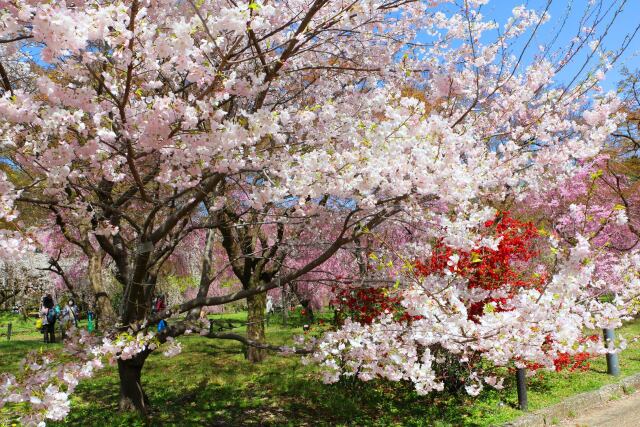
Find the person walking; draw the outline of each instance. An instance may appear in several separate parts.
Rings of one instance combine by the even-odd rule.
[[[90,332],[94,332],[96,328],[96,323],[95,314],[93,310],[94,309],[90,307],[87,313],[87,330]]]
[[[77,329],[78,323],[79,309],[72,298],[70,298],[65,306],[62,311],[60,326],[62,335],[62,339],[66,339],[66,331],[70,328],[71,324]]]
[[[53,299],[49,293],[42,300],[42,306],[40,312],[42,319],[42,324],[44,335],[44,343],[55,343],[55,324],[56,318],[55,305]]]

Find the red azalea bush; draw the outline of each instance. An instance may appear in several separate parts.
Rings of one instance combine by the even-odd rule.
[[[531,267],[531,261],[540,255],[536,245],[539,232],[532,222],[523,222],[511,217],[508,211],[497,214],[495,219],[485,222],[484,226],[487,235],[500,240],[496,250],[485,247],[469,251],[457,250],[445,245],[441,240],[437,242],[428,260],[416,262],[416,272],[418,276],[428,276],[432,274],[443,274],[447,269],[468,280],[469,289],[477,288],[488,290],[497,290],[506,287],[509,295],[505,298],[491,298],[471,304],[468,308],[469,319],[476,319],[481,316],[487,303],[494,302],[497,311],[507,310],[506,306],[509,300],[518,288],[541,288],[546,279],[546,274],[539,274],[532,271]],[[450,258],[455,255],[459,257],[458,261],[454,264],[450,263]]]
[[[594,356],[587,352],[580,352],[573,355],[566,353],[558,353],[554,363],[555,371],[558,372],[565,370],[570,372],[579,371],[586,371],[590,369],[590,364],[589,360]],[[526,368],[534,371],[543,368],[542,364],[531,362],[526,362]],[[579,342],[582,343],[589,341],[595,342],[599,339],[597,335],[588,335],[580,339]],[[551,345],[551,336],[546,336],[546,345]]]
[[[429,258],[424,261],[415,261],[415,271],[417,276],[428,276],[432,274],[443,274],[447,269],[467,279],[469,288],[479,288],[487,290],[495,290],[507,286],[511,291],[508,296],[513,295],[516,288],[533,287],[541,287],[546,278],[544,274],[538,274],[530,271],[530,261],[539,255],[535,241],[539,233],[533,223],[519,221],[509,216],[509,212],[498,213],[494,220],[488,221],[484,224],[487,234],[500,239],[496,250],[484,247],[476,250],[466,251],[454,249],[444,244],[441,240],[437,242]],[[368,324],[383,313],[391,313],[403,320],[410,320],[416,318],[406,313],[400,303],[400,297],[387,287],[352,287],[343,289],[333,288],[334,297],[331,302],[343,319],[348,317],[357,322]],[[476,319],[481,316],[486,303],[495,302],[497,311],[504,310],[509,298],[488,299],[471,304],[468,308],[469,318]],[[454,255],[458,255],[459,259],[455,265],[451,265],[450,258]]]
[[[387,287],[362,287],[360,288],[334,289],[333,291],[335,296],[331,303],[336,311],[337,323],[341,324],[345,318],[350,318],[354,321],[364,324],[370,324],[378,317],[383,314],[388,313],[392,314],[396,320],[405,321],[418,320],[422,316],[412,316],[407,313],[400,303],[401,297],[397,295]]]
[[[467,250],[455,249],[447,245],[441,240],[436,242],[429,257],[415,262],[414,274],[418,277],[426,277],[433,274],[442,275],[448,271],[467,280],[467,286],[471,289],[477,288],[490,291],[506,290],[506,296],[501,298],[489,297],[480,301],[469,302],[467,309],[469,319],[478,322],[487,307],[495,311],[509,311],[509,301],[521,288],[542,290],[547,278],[546,271],[536,271],[532,266],[540,256],[539,243],[540,233],[533,223],[521,221],[510,216],[509,211],[498,213],[494,219],[485,222],[482,232],[485,236],[498,240],[497,245],[493,248],[482,246],[477,249]],[[417,320],[421,316],[411,316],[402,308],[400,296],[390,287],[354,287],[343,289],[334,288],[332,304],[336,312],[336,320],[339,325],[347,318],[363,324],[370,324],[382,314],[390,313],[398,320],[408,321]],[[589,368],[588,358],[593,357],[588,353],[582,353],[572,356],[566,353],[559,353],[554,363],[556,371],[567,370],[585,370]],[[534,363],[527,363],[528,369],[537,370],[544,366]],[[597,336],[586,336],[583,340],[597,340]]]
[[[531,266],[532,262],[539,257],[538,240],[540,233],[532,222],[523,222],[511,217],[509,211],[497,213],[495,220],[485,221],[484,226],[487,235],[500,240],[496,249],[485,247],[469,251],[457,250],[445,245],[442,241],[437,242],[430,257],[423,262],[416,261],[416,272],[418,276],[428,276],[432,274],[442,274],[448,269],[467,280],[467,285],[470,289],[477,288],[489,290],[507,289],[507,296],[502,298],[488,298],[470,304],[467,308],[469,319],[478,322],[488,304],[492,303],[495,311],[509,311],[509,301],[519,288],[531,288],[542,290],[547,278],[546,272],[536,273]],[[589,369],[588,359],[593,356],[589,353],[583,352],[572,356],[567,353],[559,353],[554,362],[556,372],[565,369],[571,371]],[[527,368],[536,370],[543,366],[535,363],[527,363]],[[582,340],[598,340],[597,336],[585,336]],[[455,255],[459,257],[457,263],[451,263],[450,258]]]

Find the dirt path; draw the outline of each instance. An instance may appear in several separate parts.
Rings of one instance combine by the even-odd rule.
[[[636,392],[632,394],[596,407],[590,410],[582,412],[576,417],[572,419],[563,421],[562,426],[570,427],[636,427],[640,426],[640,392]]]

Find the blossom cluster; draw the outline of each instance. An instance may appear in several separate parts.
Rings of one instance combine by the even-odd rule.
[[[498,367],[524,367],[553,370],[583,368],[588,358],[606,352],[600,337],[584,336],[586,329],[617,327],[621,321],[638,311],[640,254],[634,253],[622,257],[618,272],[625,282],[609,302],[589,296],[589,291],[599,280],[589,259],[592,251],[586,239],[578,235],[578,243],[569,250],[556,253],[557,270],[546,274],[532,273],[522,261],[531,259],[536,250],[524,236],[532,237],[533,229],[525,224],[506,217],[500,230],[501,238],[496,248],[484,248],[463,253],[437,247],[430,262],[418,264],[418,281],[409,281],[402,289],[402,308],[414,318],[399,320],[389,313],[381,313],[373,322],[359,322],[347,319],[338,330],[327,334],[321,341],[311,359],[323,366],[325,382],[335,382],[342,376],[355,376],[364,381],[376,378],[413,381],[419,394],[444,389],[446,380],[441,365],[447,362],[441,350],[452,355],[468,369],[464,385],[470,394],[478,394],[486,384],[495,386],[497,376],[491,369]],[[491,268],[504,274],[492,275]],[[485,226],[495,227],[490,220]]]

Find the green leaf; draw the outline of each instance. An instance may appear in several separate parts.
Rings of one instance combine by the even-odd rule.
[[[249,9],[256,11],[258,11],[261,7],[260,5],[254,2],[253,2],[248,5]]]

